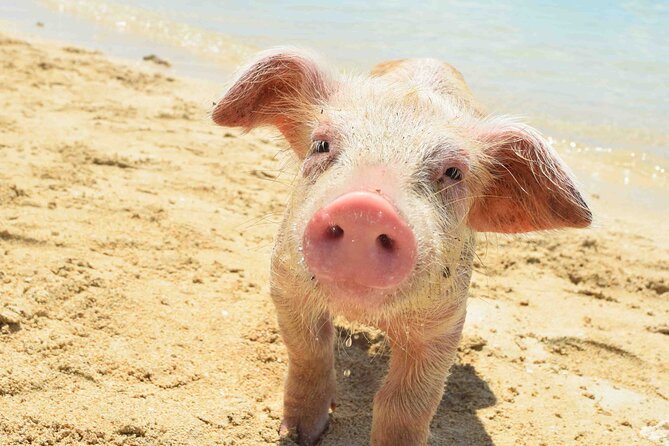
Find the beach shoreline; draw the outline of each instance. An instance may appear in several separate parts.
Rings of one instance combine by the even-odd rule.
[[[611,150],[623,157],[651,155],[665,172],[644,172],[666,179],[669,162],[666,100],[659,93],[669,88],[668,48],[659,43],[663,34],[662,18],[669,18],[669,8],[614,2],[598,6],[539,4],[527,9],[514,0],[506,0],[492,7],[484,2],[449,2],[447,6],[427,5],[414,9],[407,0],[372,8],[351,4],[334,5],[327,0],[315,1],[311,6],[260,1],[251,5],[234,0],[223,7],[210,3],[189,4],[174,0],[141,0],[133,3],[122,0],[28,0],[6,6],[0,2],[0,14],[19,24],[22,31],[103,50],[106,54],[135,60],[154,52],[173,63],[175,74],[215,81],[227,78],[232,69],[252,56],[257,50],[282,45],[305,46],[320,53],[328,61],[345,71],[366,72],[378,61],[409,57],[437,57],[459,68],[480,100],[496,113],[525,117],[549,136],[595,150]],[[348,16],[358,16],[360,25],[352,24]],[[412,27],[420,27],[421,34],[407,32]]]
[[[273,239],[296,167],[286,146],[269,129],[247,133],[215,127],[206,116],[223,83],[181,78],[148,61],[116,61],[97,51],[0,32],[0,121],[3,168],[0,173],[0,354],[0,444],[248,445],[279,444],[282,386],[287,361],[268,291],[268,264]],[[620,166],[612,162],[595,181],[582,181],[600,223],[593,229],[510,237],[481,235],[462,346],[433,426],[430,444],[514,445],[633,444],[658,446],[669,411],[669,362],[666,356],[669,308],[669,243],[661,230],[667,210],[633,204],[634,196],[653,192],[666,199],[666,191],[652,181],[630,195],[606,184]],[[367,444],[371,420],[371,401],[388,359],[382,333],[341,321],[336,355],[338,406],[322,446]],[[558,149],[577,173],[593,171],[601,160],[576,150]]]
[[[58,41],[63,45],[78,45],[93,50],[101,50],[117,62],[141,69],[160,68],[165,75],[189,78],[198,93],[198,101],[204,105],[215,98],[224,88],[232,72],[257,50],[256,46],[227,35],[190,27],[181,29],[182,25],[163,14],[112,2],[93,2],[88,6],[76,7],[76,2],[52,0],[42,2],[32,1],[9,13],[10,21],[4,20],[5,28],[24,38]],[[654,221],[669,218],[669,151],[648,151],[648,145],[661,144],[662,135],[651,141],[641,130],[604,127],[600,129],[542,115],[525,121],[543,130],[556,149],[569,163],[580,181],[591,193],[598,225],[608,225],[612,218],[621,218],[663,243],[669,243],[669,231],[658,231]],[[181,33],[194,34],[201,47],[193,43],[178,45],[179,34],[171,37],[167,30],[177,30]],[[152,55],[171,65],[166,69],[141,60]],[[490,112],[499,113],[508,108],[497,109],[499,98],[488,98],[492,104],[488,104]],[[597,144],[598,137],[592,135],[600,135],[599,140],[609,140],[611,147]],[[526,111],[520,107],[511,111],[521,115]],[[134,19],[121,27],[116,22],[127,22],[129,16]],[[598,200],[606,202],[606,206],[598,207]],[[611,202],[617,210],[611,213]],[[153,27],[163,31],[154,32]],[[669,144],[668,138],[663,147]]]

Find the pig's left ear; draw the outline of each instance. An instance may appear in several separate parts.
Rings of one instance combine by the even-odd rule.
[[[306,55],[303,51],[289,48],[282,48],[264,52],[240,71],[229,89],[215,106],[212,113],[212,119],[218,125],[232,127],[241,127],[247,130],[263,125],[272,125],[278,128],[301,158],[306,154],[310,145],[308,130],[304,124],[311,119],[317,104],[327,98],[334,89],[334,83],[312,56]]]
[[[591,212],[581,196],[569,171],[557,154],[537,131],[526,125],[500,120],[486,122],[476,132],[482,148],[481,165],[481,189],[473,201],[468,217],[468,225],[476,231],[507,233],[514,233],[570,227],[582,228],[589,226],[592,220]]]

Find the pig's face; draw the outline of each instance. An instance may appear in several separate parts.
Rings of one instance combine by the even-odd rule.
[[[470,155],[476,150],[457,118],[448,107],[430,102],[430,93],[406,92],[405,86],[393,85],[381,79],[348,80],[325,102],[309,122],[310,149],[303,160],[289,230],[290,248],[302,254],[300,265],[308,281],[304,286],[321,289],[324,299],[340,313],[366,313],[419,304],[417,295],[429,299],[444,296],[449,290],[453,304],[463,299],[469,274],[459,268],[462,257],[469,258],[473,247],[466,221],[470,179],[475,185],[476,159]]]
[[[443,302],[446,308],[463,302],[471,271],[474,231],[518,232],[588,224],[591,217],[562,163],[533,129],[509,120],[484,118],[476,108],[448,88],[447,74],[439,62],[428,60],[414,66],[402,76],[337,79],[328,75],[311,59],[291,51],[266,54],[246,68],[213,112],[214,121],[223,125],[250,127],[270,123],[280,129],[301,160],[301,173],[274,253],[283,275],[290,274],[292,291],[349,317],[371,319],[413,307]]]

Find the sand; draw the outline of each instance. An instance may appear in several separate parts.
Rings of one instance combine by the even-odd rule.
[[[207,120],[207,110],[222,87],[170,76],[146,61],[131,65],[111,61],[101,53],[0,34],[0,445],[228,445],[293,444],[277,439],[286,359],[268,292],[268,266],[272,240],[296,169],[284,144],[267,130],[245,134],[216,127]],[[669,445],[669,366],[669,245],[622,216],[608,215],[594,229],[513,237],[481,236],[463,342],[432,428],[431,445]],[[371,399],[389,360],[382,333],[341,321],[337,351],[338,407],[322,445],[367,445],[371,419]],[[604,197],[590,197],[598,214],[609,209]]]

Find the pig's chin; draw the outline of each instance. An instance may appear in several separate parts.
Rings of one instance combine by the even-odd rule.
[[[383,305],[390,301],[395,294],[395,289],[383,289],[375,288],[359,284],[353,281],[337,281],[339,282],[321,283],[321,287],[330,307],[338,313],[348,316],[355,315],[355,319],[363,314],[367,314],[375,312],[381,309]]]

